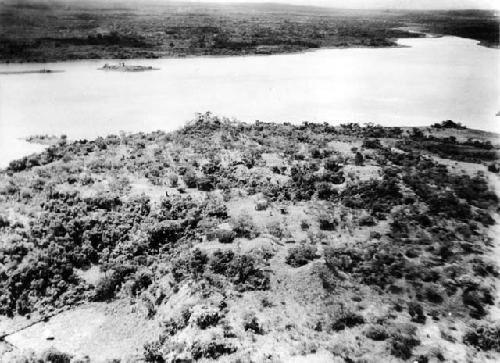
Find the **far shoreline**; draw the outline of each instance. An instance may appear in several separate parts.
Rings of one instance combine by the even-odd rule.
[[[178,55],[170,55],[159,57],[125,58],[89,58],[67,59],[49,59],[33,62],[34,61],[10,60],[0,59],[0,65],[6,66],[13,65],[19,65],[60,64],[69,64],[87,61],[97,63],[100,61],[132,62],[137,61],[179,60],[180,59],[212,59],[240,57],[256,57],[283,56],[297,54],[304,54],[316,52],[324,50],[374,49],[391,49],[412,48],[412,46],[400,44],[400,40],[425,39],[456,38],[470,41],[475,43],[475,45],[486,48],[500,50],[500,45],[487,44],[472,38],[463,37],[452,35],[424,33],[415,33],[416,37],[406,37],[389,39],[395,43],[389,46],[368,46],[358,45],[336,46],[324,46],[316,48],[308,48],[300,50],[295,50],[279,52],[263,53],[220,54],[200,54]],[[45,73],[38,71],[30,71],[9,72],[9,74]],[[65,72],[64,70],[56,70],[46,73],[56,73]],[[0,71],[0,76],[8,73],[1,72]],[[426,36],[418,36],[419,34]]]

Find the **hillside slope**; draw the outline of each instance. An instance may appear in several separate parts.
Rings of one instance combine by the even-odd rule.
[[[225,361],[230,362],[305,362],[498,361],[500,357],[498,314],[498,272],[495,233],[498,204],[498,154],[497,135],[465,129],[449,121],[427,128],[389,128],[357,125],[242,123],[206,114],[199,116],[179,131],[113,135],[91,141],[61,141],[44,152],[13,162],[0,176],[0,353],[5,361],[29,361],[38,357],[60,357],[61,361],[102,361],[115,358],[127,362]]]

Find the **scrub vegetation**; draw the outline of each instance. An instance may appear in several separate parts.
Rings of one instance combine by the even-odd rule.
[[[396,38],[424,36],[422,33],[409,32],[408,28],[417,28],[424,32],[440,35],[452,35],[475,39],[485,46],[499,46],[499,19],[492,11],[451,11],[431,12],[419,11],[348,10],[272,4],[207,4],[148,1],[135,2],[127,1],[117,2],[31,1],[8,1],[0,4],[0,62],[39,62],[80,59],[115,59],[172,57],[214,55],[276,54],[328,47],[397,47]]]
[[[123,299],[143,314],[143,321],[158,324],[159,337],[140,343],[141,356],[148,362],[170,362],[186,360],[287,361],[300,356],[307,362],[326,356],[333,361],[444,361],[499,360],[498,331],[493,311],[498,307],[498,269],[492,236],[499,200],[491,185],[499,176],[490,167],[498,162],[495,135],[444,124],[427,128],[387,128],[369,124],[357,125],[243,123],[202,113],[178,131],[113,135],[93,140],[61,140],[43,152],[13,162],[0,175],[0,314],[6,319],[49,316],[82,304],[109,304]],[[96,278],[89,279],[87,271],[97,270]],[[57,352],[64,359],[75,352]]]

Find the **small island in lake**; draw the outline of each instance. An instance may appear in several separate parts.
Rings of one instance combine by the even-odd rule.
[[[112,71],[133,72],[147,71],[154,70],[158,70],[158,68],[154,68],[151,66],[133,66],[127,65],[123,62],[118,63],[120,64],[114,65],[109,65],[107,62],[103,67],[99,68],[99,70]]]

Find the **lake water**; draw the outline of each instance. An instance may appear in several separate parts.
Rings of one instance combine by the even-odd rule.
[[[128,64],[151,65],[161,70],[137,73],[107,72],[96,70],[107,61],[84,61],[43,64],[20,64],[0,65],[0,71],[29,70],[45,68],[65,70],[65,73],[0,75],[0,166],[5,166],[9,160],[40,149],[37,145],[27,146],[16,138],[37,134],[67,134],[70,139],[93,137],[126,131],[173,130],[192,118],[195,112],[211,111],[216,114],[248,121],[300,122],[306,120],[336,124],[344,122],[373,122],[389,126],[409,126],[426,125],[446,119],[452,119],[473,128],[500,131],[500,117],[496,116],[500,108],[499,50],[478,46],[476,41],[454,37],[401,39],[402,48],[324,49],[312,52],[269,56],[215,57],[126,61]]]

